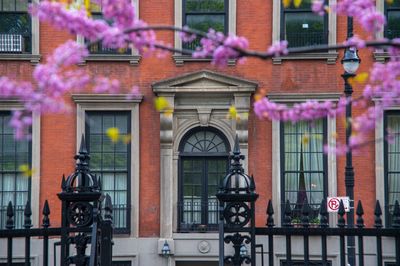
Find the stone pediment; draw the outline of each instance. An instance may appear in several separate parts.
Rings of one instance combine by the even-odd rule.
[[[187,74],[186,74],[154,83],[152,85],[153,92],[157,93],[161,93],[198,92],[254,92],[258,85],[257,83],[240,78],[206,70],[196,72]]]

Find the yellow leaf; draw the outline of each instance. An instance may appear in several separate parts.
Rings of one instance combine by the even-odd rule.
[[[122,141],[125,145],[126,144],[130,143],[131,139],[131,135],[129,134],[121,136]]]
[[[282,0],[282,1],[284,8],[288,8],[290,6],[291,0]]]
[[[172,108],[170,107],[169,103],[166,98],[162,97],[156,97],[154,101],[155,109],[160,112],[163,111],[172,111]],[[170,108],[171,110],[169,110]]]
[[[19,166],[19,171],[21,171],[23,175],[23,176],[28,177],[32,176],[33,172],[33,168],[32,170],[28,164],[23,164]]]
[[[386,0],[386,2],[387,4],[392,5],[394,1],[395,0]]]
[[[302,142],[305,146],[306,145],[308,144],[310,140],[310,136],[308,134],[304,134],[302,137]]]
[[[294,6],[297,8],[301,5],[302,1],[303,0],[294,0]]]
[[[254,95],[254,99],[256,102],[260,100],[264,97],[262,94],[258,93]]]
[[[110,128],[108,128],[106,132],[107,136],[109,137],[112,142],[117,142],[120,136],[119,131],[119,129],[114,127]]]
[[[369,76],[367,72],[364,72],[360,73],[354,77],[354,81],[358,83],[362,83],[361,84],[366,82],[368,78],[368,76]]]
[[[338,136],[337,132],[333,132],[332,134],[332,138],[336,139]]]
[[[228,118],[231,119],[237,119],[237,111],[235,107],[236,106],[230,106],[228,113]]]

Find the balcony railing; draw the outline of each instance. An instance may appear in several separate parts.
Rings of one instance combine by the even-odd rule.
[[[130,224],[130,208],[128,205],[124,204],[113,204],[113,217],[114,229],[116,233],[124,233],[129,232]]]
[[[94,54],[111,55],[119,54],[122,55],[127,55],[131,54],[131,49],[129,48],[119,49],[115,49],[111,48],[103,47],[101,43],[98,43],[90,45],[89,50],[90,54]]]
[[[196,48],[201,46],[200,41],[201,39],[199,38],[197,38],[191,42],[183,42],[182,44],[182,48],[188,50],[192,50],[192,51],[196,50]]]
[[[322,44],[327,43],[327,38],[325,37],[323,32],[297,32],[299,33],[288,32],[286,35],[286,39],[289,43],[289,47],[298,47],[314,45]]]
[[[20,34],[14,34],[0,33],[0,53],[20,53],[24,52],[25,42],[25,37],[31,37],[29,36],[23,36]]]
[[[217,199],[211,198],[205,203],[198,199],[190,200],[192,199],[186,199],[182,202],[178,202],[178,207],[180,211],[180,226],[179,230],[182,232],[187,231],[214,231],[218,230],[218,203]],[[202,219],[205,214],[207,218],[207,222]]]

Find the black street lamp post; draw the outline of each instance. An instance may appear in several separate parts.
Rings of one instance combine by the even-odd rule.
[[[342,76],[344,80],[344,93],[346,97],[347,102],[346,109],[346,142],[347,148],[349,145],[349,140],[352,133],[351,119],[352,115],[352,103],[351,101],[352,97],[353,89],[348,79],[354,77],[357,70],[359,66],[361,61],[357,54],[356,48],[346,48],[342,62],[345,71]],[[348,150],[346,154],[345,179],[346,195],[350,200],[349,204],[350,210],[347,214],[347,221],[349,229],[354,227],[354,171],[352,163],[352,151]],[[355,265],[355,236],[348,236],[347,239],[348,265],[353,266]],[[347,31],[347,38],[351,38],[353,35],[353,18],[348,16]]]

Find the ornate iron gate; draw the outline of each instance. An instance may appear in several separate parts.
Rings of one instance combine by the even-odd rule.
[[[355,236],[357,240],[357,265],[362,265],[366,262],[365,243],[371,244],[371,240],[366,242],[366,237],[372,237],[375,249],[374,260],[372,264],[380,266],[393,265],[400,266],[400,203],[396,201],[392,215],[393,219],[390,227],[383,227],[381,206],[377,200],[374,212],[374,227],[366,228],[363,220],[364,210],[360,200],[356,209],[357,218],[355,227],[347,227],[345,217],[345,208],[341,200],[338,212],[337,228],[329,225],[326,201],[322,200],[319,211],[319,224],[313,225],[310,220],[311,208],[306,200],[302,206],[300,223],[295,224],[291,216],[292,212],[289,202],[284,203],[284,213],[281,227],[274,225],[274,211],[272,201],[268,201],[266,227],[256,227],[254,222],[255,202],[258,196],[255,191],[254,179],[245,174],[239,161],[245,158],[240,154],[238,138],[236,138],[235,148],[231,157],[230,171],[225,178],[217,196],[219,200],[220,224],[219,223],[220,244],[219,265],[230,264],[237,266],[244,264],[256,265],[256,249],[261,247],[261,257],[259,261],[264,266],[264,255],[266,255],[269,266],[277,264],[284,266],[313,265],[329,266],[333,264],[328,258],[328,248],[329,238],[335,237],[339,240],[330,244],[338,242],[339,257],[337,262],[342,266],[348,265],[346,252],[347,248],[345,240],[346,236]],[[302,257],[294,259],[292,252],[293,246],[292,241],[296,236],[302,238],[302,244],[303,248]],[[283,237],[286,249],[283,256],[279,259],[276,258],[276,252],[273,248],[278,236]],[[310,258],[310,237],[316,237],[320,239],[319,255]],[[392,259],[384,261],[383,253],[384,249],[383,237],[392,241],[394,246],[387,245],[385,249],[392,248]],[[256,236],[264,236],[268,237],[266,253],[263,244],[256,244]],[[227,244],[232,243],[233,251],[225,256],[223,240]],[[250,249],[250,255],[246,254],[248,245]]]
[[[13,241],[17,238],[21,237],[25,238],[25,254],[24,265],[30,265],[31,251],[31,238],[38,237],[42,239],[43,243],[43,266],[49,265],[49,237],[60,237],[60,242],[54,244],[60,245],[61,253],[59,264],[54,260],[54,264],[63,266],[69,265],[86,266],[86,265],[93,266],[97,265],[108,266],[112,266],[112,237],[113,233],[112,218],[112,208],[111,197],[108,195],[104,196],[101,192],[101,188],[100,179],[90,173],[89,164],[90,157],[87,151],[83,135],[79,152],[74,158],[77,162],[75,172],[66,178],[62,176],[62,191],[57,195],[62,203],[62,208],[61,227],[50,227],[50,209],[47,200],[45,201],[42,212],[42,228],[32,228],[31,214],[32,215],[30,202],[28,201],[25,207],[23,229],[15,229],[14,210],[12,203],[10,201],[7,208],[7,214],[6,229],[0,231],[0,238],[7,238],[7,266],[16,265],[13,256]],[[86,250],[90,244],[90,252],[87,254]],[[71,246],[75,246],[75,250],[71,252]]]

